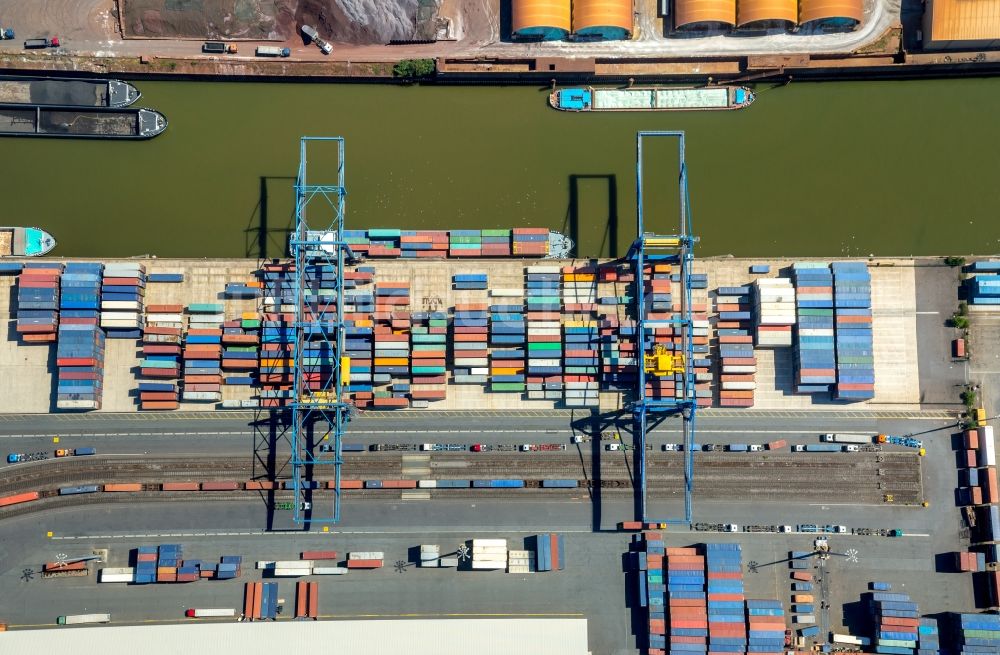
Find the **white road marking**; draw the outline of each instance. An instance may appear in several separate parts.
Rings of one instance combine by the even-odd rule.
[[[916,315],[940,315],[940,311],[918,311],[917,310]]]

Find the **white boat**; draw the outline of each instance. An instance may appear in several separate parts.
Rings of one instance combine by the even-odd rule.
[[[0,227],[0,257],[29,257],[44,256],[54,249],[57,241],[48,233],[36,227]]]

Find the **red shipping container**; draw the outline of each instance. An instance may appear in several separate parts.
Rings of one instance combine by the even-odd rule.
[[[362,569],[380,568],[384,565],[382,560],[360,560],[356,559],[352,560],[350,558],[347,562],[347,568],[351,569],[355,568]]]
[[[977,450],[967,450],[965,456],[965,468],[976,468],[978,463],[977,458]]]
[[[340,483],[341,490],[348,489],[363,489],[363,480],[348,480],[342,479]],[[334,482],[331,481],[327,483],[327,488],[334,488]]]
[[[240,483],[233,481],[210,481],[201,483],[201,491],[228,491],[239,490],[241,486]]]
[[[162,485],[162,491],[198,491],[200,487],[199,483],[195,482],[164,482]]]
[[[140,392],[140,402],[162,401],[173,402],[177,401],[177,392]]]
[[[995,467],[989,467],[985,469],[986,475],[986,481],[982,484],[984,499],[987,503],[995,503],[1000,502],[1000,491],[998,491],[998,486],[997,471]]]

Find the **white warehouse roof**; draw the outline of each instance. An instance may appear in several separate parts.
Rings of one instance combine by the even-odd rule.
[[[168,655],[241,655],[266,652],[296,653],[330,649],[334,652],[370,655],[471,655],[517,655],[542,652],[548,655],[587,655],[587,621],[583,619],[540,619],[477,619],[310,621],[196,623],[152,626],[96,626],[12,631],[0,634],[0,651],[7,653],[72,653],[76,655]]]

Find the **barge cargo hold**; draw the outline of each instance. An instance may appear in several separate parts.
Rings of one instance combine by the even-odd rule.
[[[38,105],[0,105],[0,136],[50,137],[56,138],[129,139],[149,139],[162,133],[167,127],[167,119],[157,111],[143,108],[108,108],[72,109],[43,107]]]
[[[590,86],[555,90],[549,96],[549,103],[553,108],[564,111],[686,111],[742,109],[750,105],[755,99],[754,91],[742,86],[722,86],[695,88],[691,87],[643,87],[615,88],[595,88]]]
[[[33,227],[0,227],[0,257],[29,257],[44,256],[56,247],[56,241],[52,236],[43,230]]]
[[[44,106],[42,107],[103,108],[122,108],[132,105],[142,96],[139,90],[134,86],[126,82],[110,79],[76,79],[52,77],[40,78],[36,77],[0,76],[0,104]]]

